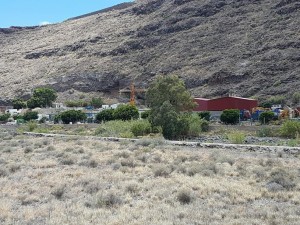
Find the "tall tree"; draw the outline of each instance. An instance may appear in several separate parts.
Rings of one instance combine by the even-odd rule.
[[[195,108],[195,104],[191,95],[187,90],[183,81],[177,76],[172,75],[170,76],[159,76],[150,86],[146,94],[146,101],[150,108],[155,111],[159,109],[165,101],[169,101],[174,108],[175,112],[185,111],[189,111]]]
[[[27,106],[30,108],[43,107],[47,107],[51,106],[54,101],[56,100],[57,96],[57,95],[56,91],[50,88],[38,88],[34,90],[33,95],[29,100],[28,99]]]
[[[160,126],[162,129],[163,136],[168,139],[172,139],[176,138],[181,135],[187,130],[189,125],[187,120],[184,119],[179,113],[185,111],[190,111],[195,108],[195,104],[190,94],[187,90],[185,86],[183,81],[176,76],[159,76],[150,86],[146,94],[146,101],[148,105],[151,109],[149,120],[152,126]]]

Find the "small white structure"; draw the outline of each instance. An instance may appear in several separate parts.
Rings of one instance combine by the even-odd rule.
[[[102,105],[102,109],[115,109],[120,105],[122,104],[120,103],[115,103],[117,104],[107,105]]]
[[[110,105],[102,105],[102,109],[110,109]]]
[[[64,104],[62,103],[53,103],[53,107],[57,109],[64,108]]]
[[[120,105],[122,104],[118,103],[117,104],[113,104],[109,107],[113,108],[111,109],[115,109]]]
[[[5,111],[7,112],[5,113],[8,113],[12,116],[19,115],[22,111],[22,109],[17,110],[19,109],[9,109]]]

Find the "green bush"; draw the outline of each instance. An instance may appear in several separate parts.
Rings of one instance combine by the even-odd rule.
[[[280,104],[282,105],[286,102],[286,98],[283,96],[277,95],[279,96],[273,96],[264,101],[261,102],[260,106],[266,108],[270,108],[273,106],[271,105],[276,105]]]
[[[210,121],[210,119],[211,113],[208,111],[202,111],[204,112],[200,112],[198,113],[200,118],[203,119],[207,120],[205,121]]]
[[[74,123],[82,121],[85,121],[87,118],[86,114],[83,112],[79,110],[67,110],[69,111],[62,112],[60,115],[60,117],[63,123],[65,124],[69,124],[70,122]]]
[[[114,111],[116,110],[112,109],[107,109],[103,110],[96,115],[96,118],[97,122],[100,122],[105,121],[103,122],[114,120]]]
[[[192,114],[190,117],[188,123],[189,121],[188,126],[189,126],[188,135],[191,136],[196,137],[194,136],[199,136],[200,132],[202,131],[201,127],[202,121],[198,115],[196,114]]]
[[[14,115],[13,118],[15,120],[17,120],[24,119],[22,115]]]
[[[114,112],[114,118],[117,120],[125,120],[138,119],[139,117],[139,112],[136,106],[134,106],[126,104],[127,105],[121,105],[116,108]]]
[[[65,103],[67,107],[84,107],[88,106],[88,102],[87,102],[83,100],[73,100],[71,101],[66,101]]]
[[[295,92],[292,97],[292,100],[294,104],[296,104],[300,103],[300,92]]]
[[[56,124],[60,122],[61,121],[61,117],[60,114],[58,114],[54,116],[54,123]]]
[[[243,144],[245,141],[245,134],[239,131],[234,131],[230,133],[227,136],[230,142],[230,143],[235,144]]]
[[[3,122],[7,122],[10,117],[10,114],[2,114],[4,115],[0,115],[0,121]]]
[[[256,133],[258,137],[270,137],[274,136],[273,130],[269,127],[261,127]]]
[[[38,127],[36,121],[30,121],[26,124],[28,129],[31,133],[33,131]]]
[[[280,130],[281,135],[285,137],[291,138],[295,138],[299,136],[300,134],[300,122],[298,121],[287,120],[281,127]]]
[[[143,136],[149,134],[151,131],[151,123],[150,125],[149,121],[145,120],[138,120],[140,121],[136,121],[133,125],[132,124],[131,131],[134,135],[135,136]]]
[[[237,124],[239,122],[239,118],[240,114],[239,115],[239,110],[235,109],[227,109],[229,110],[224,110],[222,113],[220,118],[223,123],[228,124]]]
[[[109,121],[105,123],[98,125],[100,126],[96,129],[95,134],[96,135],[104,137],[132,137],[134,136],[131,131],[131,128],[135,121],[130,121],[112,120],[114,121]]]
[[[149,110],[147,111],[145,111],[141,113],[141,118],[144,119],[148,119],[150,115],[151,111]]]
[[[259,116],[259,121],[263,124],[267,124],[274,119],[275,115],[274,112],[270,111],[264,111],[266,112],[262,112]]]
[[[27,121],[34,120],[38,119],[38,112],[33,111],[29,111],[25,113],[23,117],[24,120]]]
[[[94,107],[95,108],[101,108],[103,104],[103,100],[99,97],[100,98],[92,98],[91,102],[90,100],[90,105]]]
[[[186,114],[179,114],[177,120],[174,125],[175,125],[175,130],[176,134],[175,137],[176,139],[185,137],[189,136],[190,126],[191,115]]]
[[[201,121],[200,128],[201,126],[201,131],[204,132],[208,132],[209,130],[209,122],[206,120],[202,119]]]

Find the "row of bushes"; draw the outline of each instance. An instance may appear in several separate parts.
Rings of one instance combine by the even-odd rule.
[[[139,113],[138,109],[134,106],[128,105],[121,105],[114,109],[107,109],[102,111],[96,115],[96,120],[99,122],[105,122],[113,120],[125,120],[138,119],[139,117]]]
[[[38,113],[33,111],[28,111],[23,115],[19,115],[13,116],[13,119],[16,120],[22,120],[27,121],[34,120],[38,119]],[[0,121],[3,122],[7,122],[11,116],[9,113],[7,114],[0,115]]]
[[[221,121],[226,124],[230,124],[235,125],[233,124],[238,124],[240,119],[240,114],[239,110],[233,109],[227,109],[229,110],[224,110],[221,115],[220,118]],[[259,117],[259,121],[263,124],[267,124],[271,121],[276,119],[274,112],[270,111],[264,111],[266,112],[262,112]]]
[[[274,137],[276,136],[290,138],[299,138],[300,132],[300,122],[291,120],[288,120],[284,122],[279,129],[275,129],[271,127],[265,126],[260,128],[257,132],[257,136],[262,137]]]
[[[66,101],[65,103],[67,107],[82,107],[93,106],[95,108],[101,108],[104,103],[102,99],[100,98],[93,98],[89,101],[81,100],[82,99],[78,100],[74,100]]]

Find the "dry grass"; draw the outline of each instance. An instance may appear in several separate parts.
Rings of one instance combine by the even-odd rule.
[[[31,138],[20,136],[13,138],[6,138],[1,132],[0,153],[0,224],[108,224],[164,224],[298,224],[300,217],[300,195],[299,176],[300,160],[282,152],[281,157],[275,154],[248,153],[231,150],[176,147],[167,145],[161,146],[154,144],[147,145],[124,142],[118,143],[78,140],[59,138]],[[9,147],[9,152],[5,151]]]

